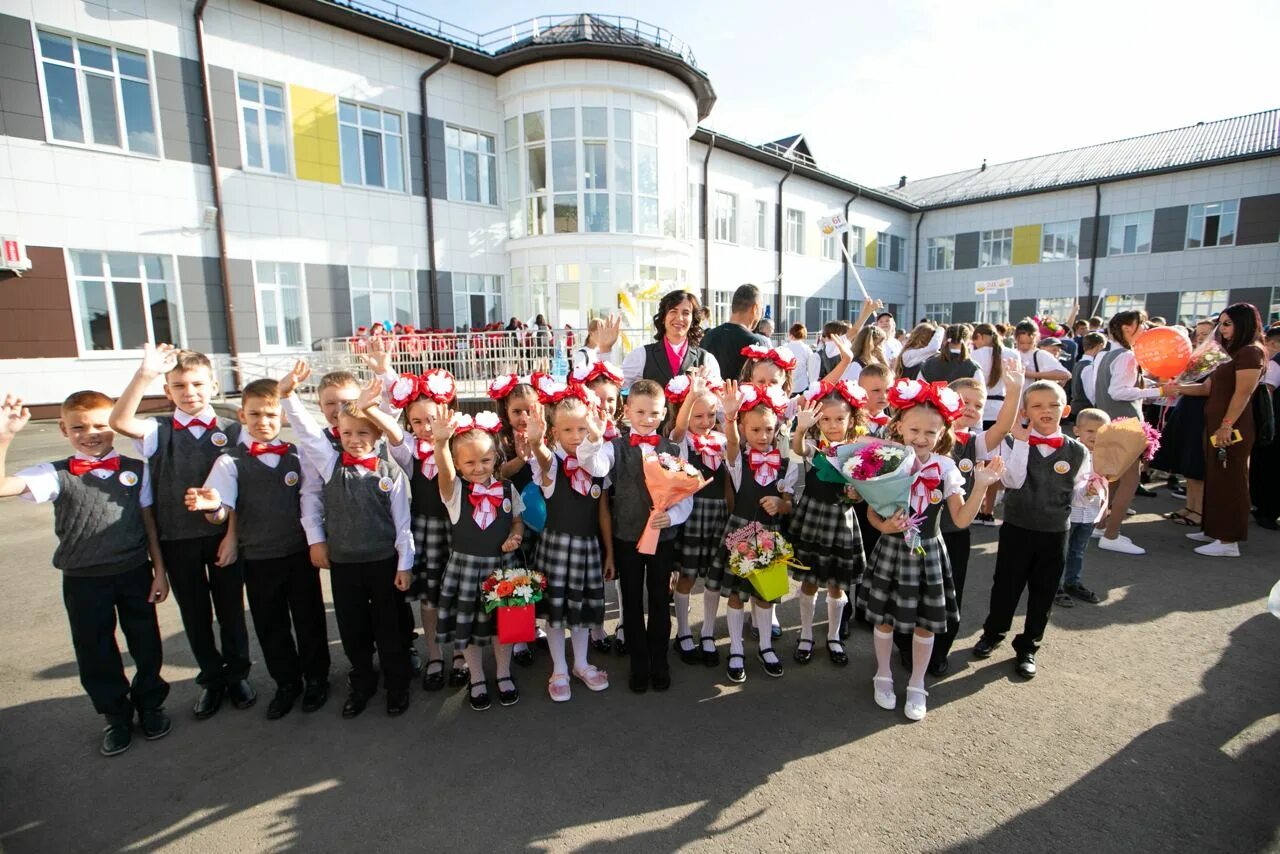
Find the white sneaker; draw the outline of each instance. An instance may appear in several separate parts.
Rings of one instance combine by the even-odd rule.
[[[1104,529],[1095,527],[1091,532],[1091,539],[1101,539],[1104,533]]]
[[[1215,542],[1214,538],[1210,537],[1202,532],[1194,532],[1186,534],[1187,538],[1194,541],[1204,543],[1210,543]]]
[[[1196,553],[1204,556],[1225,557],[1240,557],[1238,543],[1223,543],[1218,540],[1213,540],[1211,543],[1194,549]]]
[[[926,699],[928,695],[925,689],[908,686],[906,690],[906,700],[904,704],[904,713],[907,718],[913,721],[919,721],[925,718],[927,711]]]
[[[896,706],[896,695],[894,689],[892,677],[873,677],[873,691],[874,699],[877,705],[886,710],[893,710]]]
[[[1132,555],[1143,555],[1146,553],[1144,549],[1135,545],[1128,536],[1120,535],[1113,539],[1109,539],[1102,536],[1099,540],[1099,547],[1104,550],[1112,551]]]

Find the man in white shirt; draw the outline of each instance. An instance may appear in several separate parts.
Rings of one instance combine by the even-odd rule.
[[[882,345],[882,350],[888,364],[892,365],[902,350],[903,344],[896,338],[896,322],[893,314],[886,311],[880,313],[876,316],[875,323],[884,333],[885,339]]]

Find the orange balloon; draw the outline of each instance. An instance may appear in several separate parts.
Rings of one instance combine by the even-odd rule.
[[[1147,330],[1139,335],[1133,344],[1132,349],[1139,366],[1146,372],[1161,379],[1170,380],[1182,373],[1186,368],[1190,360],[1192,352],[1191,343],[1187,336],[1170,327],[1156,327]]]

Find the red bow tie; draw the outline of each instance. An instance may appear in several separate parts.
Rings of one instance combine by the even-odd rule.
[[[941,477],[941,467],[936,463],[929,463],[921,468],[914,476],[910,492],[910,500],[911,508],[916,514],[925,512],[928,506],[931,492],[939,488],[942,482]]]
[[[419,439],[416,450],[416,455],[421,464],[421,471],[423,475],[429,479],[436,478],[438,471],[434,458],[434,448],[431,444],[423,442]]]
[[[1028,441],[1031,447],[1043,445],[1048,446],[1054,450],[1060,449],[1064,443],[1064,436],[1046,437],[1032,435]]]
[[[889,416],[884,413],[879,414],[870,414],[867,416],[869,421],[877,426],[883,426],[887,424],[889,420]]]
[[[570,480],[571,487],[580,495],[587,496],[590,491],[592,479],[589,473],[582,469],[576,455],[565,456],[564,463],[565,471]]]
[[[255,441],[250,445],[249,450],[250,455],[256,457],[266,454],[273,454],[279,456],[285,455],[288,450],[288,446],[286,443],[274,444],[268,444],[260,443]]]
[[[356,457],[344,451],[341,459],[343,466],[361,466],[372,472],[377,470],[378,458],[376,455],[365,458]]]
[[[776,479],[781,460],[781,456],[777,448],[767,452],[751,451],[748,456],[748,464],[752,471],[755,479],[760,486],[768,486]]]
[[[86,460],[72,457],[69,462],[69,470],[72,475],[77,476],[83,475],[90,471],[99,469],[109,471],[118,471],[120,467],[120,456],[115,456],[107,459]]]
[[[473,519],[478,527],[483,530],[488,528],[496,519],[496,510],[505,495],[501,483],[495,483],[490,486],[476,485],[472,486],[469,500],[473,507]]]
[[[647,445],[655,448],[658,446],[660,437],[656,434],[643,436],[632,433],[630,436],[630,446],[635,447],[641,445]]]
[[[957,441],[962,444],[966,444],[973,435],[971,431],[967,430],[955,430],[955,436]]]
[[[696,434],[689,434],[691,446],[695,453],[700,454],[703,464],[710,469],[718,469],[723,453],[723,444],[711,436],[700,436]]]
[[[174,430],[184,430],[193,427],[200,427],[206,430],[212,430],[216,425],[216,418],[211,418],[206,422],[194,418],[184,424],[176,416],[172,418],[172,426]]]

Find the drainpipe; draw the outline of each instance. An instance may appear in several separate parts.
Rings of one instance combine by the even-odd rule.
[[[708,210],[709,198],[709,161],[717,139],[716,135],[712,132],[707,148],[703,163],[703,184],[701,193],[702,209],[700,213],[700,224],[703,240],[704,272],[703,305],[705,309],[711,306],[710,277],[709,264],[710,251],[709,216]]]
[[[427,87],[427,79],[454,60],[454,48],[450,46],[446,55],[423,72],[420,76],[419,84],[420,94],[420,134],[422,142],[422,162],[425,202],[426,206],[426,223],[431,329],[439,329],[439,299],[438,276],[435,251],[434,212],[431,190],[431,173],[428,128],[429,121]]]
[[[1090,262],[1090,266],[1088,290],[1088,301],[1090,314],[1092,314],[1094,303],[1094,294],[1096,274],[1096,267],[1100,238],[1100,221],[1101,187],[1100,183],[1095,185],[1095,203],[1093,244]]]
[[[842,236],[845,249],[849,254],[849,259],[851,260],[850,232],[849,217],[851,206],[860,196],[861,190],[860,187],[846,202],[844,208],[844,217],[846,225],[846,230]],[[849,314],[849,260],[842,265],[842,308],[845,315]],[[821,339],[821,332],[818,337]]]
[[[914,268],[912,302],[912,324],[919,317],[918,304],[919,273],[920,261],[919,255],[920,243],[920,232],[925,213],[922,209],[916,224],[915,237]]]
[[[783,299],[783,221],[784,217],[783,198],[783,186],[794,172],[796,163],[792,162],[787,172],[778,183],[777,194],[777,209],[775,229],[776,269],[776,282],[777,288],[775,296],[774,317],[775,332],[780,328]]]
[[[203,15],[208,0],[198,0],[194,13],[198,59],[200,65],[206,142],[211,176],[212,198],[216,213],[215,225],[218,251],[218,261],[224,301],[225,324],[227,329],[229,354],[232,360],[233,384],[237,390],[241,387],[241,373],[238,361],[239,355],[235,325],[234,310],[229,274],[224,210],[222,200],[222,191],[215,139],[211,84],[205,49]]]

